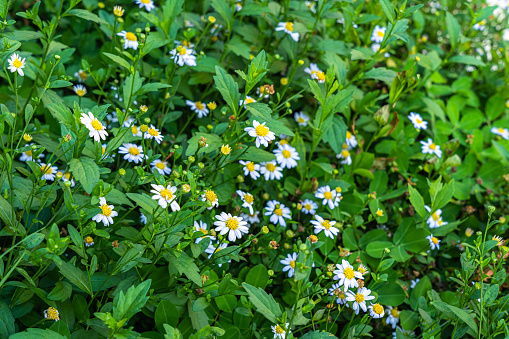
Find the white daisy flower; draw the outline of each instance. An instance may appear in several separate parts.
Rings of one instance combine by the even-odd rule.
[[[428,239],[430,244],[431,250],[440,249],[440,242],[442,241],[435,237],[431,234],[426,237],[426,239]]]
[[[80,69],[78,71],[74,73],[74,77],[79,81],[77,82],[83,83],[87,80],[88,76],[86,72],[84,70]]]
[[[206,209],[211,210],[215,207],[219,207],[218,198],[215,192],[211,190],[206,190],[204,194],[202,194],[201,199],[203,201],[209,201],[211,204],[211,206]]]
[[[279,22],[276,28],[274,29],[277,31],[283,31],[291,36],[292,39],[297,42],[299,41],[299,38],[300,34],[296,32],[292,32],[294,31],[293,22]]]
[[[282,168],[278,166],[275,160],[274,160],[270,162],[262,162],[260,165],[260,173],[264,176],[265,180],[279,180],[283,177]]]
[[[111,219],[119,214],[114,210],[114,206],[112,205],[108,205],[105,198],[104,197],[100,197],[100,201],[99,206],[102,212],[98,214],[93,217],[92,220],[97,222],[98,223],[103,222],[104,226],[108,226],[113,223],[113,219]]]
[[[147,224],[147,217],[142,213],[140,213],[140,222],[144,224]]]
[[[347,260],[343,259],[341,264],[336,264],[337,270],[332,271],[335,274],[333,278],[335,280],[339,280],[339,284],[344,287],[345,292],[350,288],[354,288],[359,286],[357,279],[363,279],[362,274],[354,269],[353,267]]]
[[[358,144],[356,137],[350,132],[348,130],[346,133],[346,142],[348,149],[352,149],[356,147]]]
[[[26,63],[26,58],[22,58],[17,54],[15,53],[14,52],[8,60],[8,64],[9,64],[8,68],[13,74],[17,71],[19,75],[24,76],[24,73],[22,69],[25,67]]]
[[[103,155],[104,159],[113,158],[115,157],[115,154],[109,154],[105,156],[107,147],[107,144],[102,144],[102,157]]]
[[[410,112],[408,118],[412,123],[414,126],[414,128],[419,129],[426,130],[428,122],[423,120],[423,119],[418,113]]]
[[[53,181],[55,180],[55,176],[58,170],[59,169],[55,166],[51,166],[51,163],[46,164],[44,163],[39,163],[40,168],[41,166],[41,171],[42,175],[41,180],[48,180]]]
[[[371,40],[376,43],[381,43],[383,40],[385,35],[386,29],[386,27],[381,27],[377,25],[376,25],[373,31],[372,35]]]
[[[116,35],[121,36],[124,40],[124,49],[132,48],[133,50],[137,50],[138,46],[138,42],[136,34],[123,30]]]
[[[170,184],[165,187],[162,185],[151,184],[152,188],[153,188],[150,192],[154,194],[152,197],[153,200],[157,200],[159,205],[163,208],[167,208],[168,204],[169,204],[172,211],[179,211],[180,207],[177,201],[175,200],[176,198],[175,191],[176,193],[177,187],[175,186],[171,186]]]
[[[397,308],[397,307],[388,306],[387,312],[388,316],[386,319],[386,324],[391,325],[393,329],[395,329],[397,325],[398,321],[399,323],[400,312]]]
[[[353,301],[352,308],[355,312],[356,315],[359,314],[359,310],[360,308],[365,312],[367,311],[366,302],[367,301],[372,300],[376,297],[370,295],[372,291],[364,287],[360,288],[359,288],[355,294],[351,291],[348,291],[347,294],[346,300],[349,301]]]
[[[472,28],[475,30],[479,31],[483,31],[485,29],[486,21],[487,20],[483,20],[479,22],[475,24],[474,24]]]
[[[412,289],[415,288],[415,287],[420,280],[418,277],[417,279],[413,280],[411,280],[410,288]]]
[[[135,144],[129,143],[124,143],[123,146],[119,147],[119,149],[118,153],[121,154],[125,154],[123,158],[129,161],[130,162],[134,162],[137,164],[143,161],[144,157],[143,149],[142,146],[139,146]]]
[[[287,335],[287,332],[285,329],[283,329],[279,324],[277,325],[271,326],[271,328],[274,334],[274,339],[286,339]],[[285,328],[288,330],[289,330],[289,324],[290,323],[286,323]],[[288,332],[289,334],[291,331],[288,331]]]
[[[346,300],[346,296],[345,292],[341,289],[341,284],[339,283],[334,283],[330,289],[329,287],[329,295],[337,297],[336,302],[338,304],[342,305],[346,305],[346,307],[350,307],[349,306]]]
[[[291,219],[291,209],[282,204],[275,200],[267,201],[267,206],[265,207],[266,213],[263,215],[270,216],[269,221],[275,225],[279,224],[280,225],[285,227],[286,223],[285,219]]]
[[[506,128],[499,128],[493,127],[492,129],[491,127],[491,132],[494,134],[498,135],[507,140],[509,140],[509,130]]]
[[[334,209],[335,207],[339,206],[339,202],[337,198],[336,200],[336,195],[338,194],[336,190],[331,191],[330,186],[326,185],[319,188],[317,190],[315,194],[315,197],[319,199],[323,199],[322,201],[322,205],[328,205],[330,209]]]
[[[198,115],[198,118],[202,118],[206,116],[209,112],[209,110],[205,104],[204,104],[200,101],[194,102],[190,100],[186,100],[186,103],[190,108],[193,111]]]
[[[255,180],[260,177],[260,172],[259,174],[260,169],[260,165],[255,163],[251,161],[242,161],[242,160],[238,162],[245,167],[243,167],[245,177],[246,176],[250,175],[252,179]]]
[[[248,234],[249,230],[247,226],[247,222],[242,219],[241,217],[233,216],[229,213],[223,212],[219,215],[214,216],[218,220],[214,222],[215,227],[216,225],[215,231],[220,233],[222,235],[228,234],[228,240],[233,242],[241,238],[243,234]]]
[[[209,260],[215,252],[216,253],[221,250],[227,248],[228,244],[224,243],[218,245],[210,243],[206,250],[205,249],[205,253],[209,254],[208,257]],[[222,267],[222,264],[218,264],[218,267]],[[229,263],[232,261],[230,260],[227,262]]]
[[[316,209],[318,209],[318,205],[313,201],[309,199],[306,199],[301,203],[302,207],[301,211],[305,214],[309,214],[313,215],[316,213]]]
[[[245,100],[240,100],[239,102],[239,106],[240,106],[244,105],[244,109],[246,109],[246,105],[253,103],[257,102],[256,101],[255,99],[249,96],[246,96]]]
[[[139,8],[143,8],[144,7],[146,11],[150,12],[151,10],[155,8],[155,6],[153,0],[135,0],[135,4],[139,5]]]
[[[241,213],[240,216],[249,223],[247,224],[251,226],[253,226],[252,225],[260,222],[259,213],[261,212],[257,211],[253,211],[255,212],[252,214]]]
[[[61,179],[64,183],[68,181],[70,181],[71,185],[71,188],[75,186],[75,181],[72,177],[71,179],[71,173],[69,172],[64,172]]]
[[[73,91],[80,97],[84,97],[82,96],[86,95],[87,91],[85,86],[81,84],[80,84],[73,86]]]
[[[156,159],[151,163],[152,169],[152,171],[156,171],[156,170],[162,175],[170,175],[172,170],[168,166],[168,162],[166,161],[161,161],[160,159]]]
[[[33,158],[33,154],[36,152],[31,150],[33,149],[31,149],[21,153],[19,160],[24,162],[31,161],[40,161],[39,159],[44,157],[44,154],[41,153],[38,157],[39,158],[35,159]],[[25,144],[25,147],[30,147],[35,144],[33,143],[29,144]]]
[[[297,160],[300,160],[300,157],[298,153],[295,148],[291,146],[287,143],[281,145],[272,152],[276,155],[276,160],[279,165],[283,168],[287,168],[289,169],[293,168],[297,166]]]
[[[326,220],[319,216],[320,215],[315,214],[314,216],[316,220],[311,220],[310,223],[314,225],[314,233],[317,234],[321,232],[323,229],[325,236],[329,237],[333,239],[338,235],[339,231],[339,229],[335,227],[336,221],[332,220]]]
[[[195,239],[195,243],[197,243],[198,245],[199,242],[207,237],[211,239],[211,243],[216,240],[216,237],[208,235],[209,234],[208,227],[207,223],[204,222],[200,220],[198,221],[194,221],[194,226],[195,232],[199,232],[203,233],[203,236],[199,237],[200,238]]]
[[[144,134],[144,138],[146,139],[150,139],[154,138],[158,144],[160,144],[164,137],[163,136],[157,128],[153,125],[152,124]]]
[[[372,51],[376,53],[380,49],[381,45],[377,43],[373,43],[371,46]]]
[[[87,114],[82,112],[80,120],[83,125],[89,130],[89,136],[93,138],[98,143],[101,139],[105,140],[108,135],[108,134],[104,125],[96,118],[94,116],[90,111],[87,116]]]
[[[306,126],[308,125],[309,117],[310,116],[308,116],[302,112],[297,112],[294,114],[294,118],[296,122],[297,122],[299,126]]]
[[[437,209],[434,213],[433,212],[427,220],[427,222],[430,228],[437,228],[448,223],[442,220],[441,213],[442,213],[441,209]],[[430,213],[431,213],[431,209],[429,206],[425,205],[425,209]]]
[[[249,193],[244,192],[240,190],[237,190],[236,192],[240,197],[242,199],[243,203],[242,207],[245,207],[249,209],[250,214],[254,214],[253,204],[254,202],[254,196]]]
[[[134,124],[131,128],[131,132],[134,137],[141,137],[139,138],[143,137],[143,134],[140,128],[141,127],[139,127],[135,125]]]
[[[297,253],[294,252],[293,254],[288,254],[286,258],[280,261],[281,264],[285,266],[282,271],[285,272],[289,271],[288,272],[288,277],[291,278],[294,274],[297,257],[298,256]]]
[[[325,73],[321,70],[318,68],[317,64],[313,63],[310,63],[310,66],[305,68],[304,71],[306,73],[310,74],[311,78],[315,80],[318,80],[319,83],[324,83],[325,81]]]
[[[336,155],[337,160],[341,160],[340,163],[343,164],[350,165],[352,164],[352,160],[350,152],[348,149],[344,147],[341,152],[341,153]],[[344,145],[346,145],[345,143]]]
[[[419,142],[422,144],[422,153],[427,154],[434,154],[439,158],[441,157],[442,153],[441,149],[440,151],[440,146],[435,144],[431,138],[428,138],[428,142],[422,141]]]
[[[253,126],[251,127],[247,127],[243,130],[246,131],[252,137],[256,137],[256,141],[255,143],[257,148],[259,148],[261,143],[263,146],[268,147],[268,142],[270,142],[275,139],[275,135],[274,132],[270,131],[268,127],[266,125],[265,127],[265,122],[262,124],[255,120],[253,120]]]
[[[370,315],[374,318],[381,318],[384,316],[385,312],[383,306],[378,303],[374,304],[371,304],[368,308],[370,312]]]
[[[194,54],[194,50],[190,48],[186,48],[185,46],[177,46],[176,48],[170,51],[171,56],[172,60],[173,58],[175,63],[182,67],[182,66],[187,65],[191,67],[197,66],[196,65],[196,57]]]

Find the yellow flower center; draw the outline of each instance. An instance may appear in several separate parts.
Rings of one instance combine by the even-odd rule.
[[[106,151],[106,148],[104,147],[102,147],[102,154],[104,155]]]
[[[362,265],[360,265],[357,270],[358,272],[362,274],[366,273],[367,269]]]
[[[69,180],[70,178],[70,174],[71,176],[70,172],[65,172],[63,176],[66,180]]]
[[[293,22],[287,22],[285,25],[285,29],[291,32],[293,32],[294,28],[293,27]]]
[[[252,204],[254,202],[254,198],[251,194],[247,193],[244,195],[244,199],[247,203]]]
[[[355,275],[355,274],[354,270],[350,267],[348,267],[344,269],[344,272],[343,272],[347,280],[348,279],[353,279]]]
[[[139,131],[137,126],[133,126],[131,129],[133,135],[139,134],[138,133]]]
[[[377,302],[374,306],[373,304],[373,308],[372,308],[374,312],[375,313],[379,315],[384,313],[384,310],[382,306],[378,303]]]
[[[432,215],[432,219],[435,221],[438,221],[440,217],[439,216],[437,213],[438,212],[434,212]]]
[[[110,208],[107,204],[102,204],[100,207],[102,211],[102,214],[107,217],[109,217],[110,216],[113,209],[114,208]]]
[[[324,191],[324,198],[328,200],[331,200],[332,198],[332,193],[330,191],[326,191],[325,193]]]
[[[287,159],[291,157],[291,152],[287,150],[283,150],[282,153],[283,157]]]
[[[325,73],[323,71],[319,71],[317,72],[316,73],[317,78],[318,76],[318,80],[323,81],[325,80]]]
[[[140,153],[139,149],[136,147],[130,147],[128,152],[132,155],[134,156],[138,156]]]
[[[249,169],[247,170],[251,172],[255,170],[255,165],[254,163],[250,161],[250,162],[247,163],[246,168]]]
[[[365,298],[363,294],[359,293],[358,293],[355,295],[355,299],[358,304],[360,304],[360,303],[364,302]]]
[[[215,202],[217,199],[217,195],[211,190],[206,190],[205,195],[206,200],[210,201],[211,202]]]
[[[104,128],[101,122],[100,122],[96,119],[92,119],[91,122],[92,127],[96,130],[98,131],[103,129]]]
[[[223,145],[221,148],[221,153],[225,155],[226,155],[230,154],[231,150],[231,148],[227,145]]]
[[[433,143],[428,147],[432,150],[435,150],[437,146],[435,143]]]
[[[85,241],[88,245],[89,244],[93,242],[93,238],[89,236],[88,235],[85,239]]]
[[[341,193],[342,191],[341,186],[340,188],[339,186],[335,188],[335,190],[337,193]]]
[[[329,220],[325,220],[320,224],[327,230],[329,230],[331,227],[330,221]]]
[[[238,227],[239,223],[237,219],[232,217],[230,217],[226,222],[226,227],[227,227],[232,230],[236,230]]]
[[[435,245],[438,244],[438,239],[436,237],[432,237],[431,239],[432,241]]]
[[[203,228],[200,228],[199,231],[200,231],[205,235],[209,234],[208,233],[208,230]]]
[[[285,333],[285,332],[278,324],[275,329],[275,331],[277,334],[281,334]]]
[[[378,209],[376,213],[377,216],[382,217],[383,215],[383,211],[380,209]]]
[[[79,73],[78,74],[80,78],[85,80],[87,79],[87,75],[86,72],[85,72],[81,70],[77,72]]]
[[[341,153],[341,156],[344,158],[346,158],[350,156],[350,154],[348,150],[344,149],[343,149]]]
[[[295,260],[292,260],[289,264],[292,269],[296,268],[295,267]]]
[[[264,125],[261,125],[261,124],[256,127],[256,132],[257,136],[263,137],[267,136],[269,132],[269,128]]]
[[[187,49],[185,47],[179,46],[177,49],[177,50],[180,55],[184,55],[187,54]]]
[[[311,210],[312,208],[311,204],[305,204],[304,207],[306,210]]]
[[[161,191],[160,196],[161,194],[161,198],[162,196],[165,200],[169,200],[172,199],[173,195],[173,193],[169,190],[165,188]]]
[[[274,214],[276,214],[278,216],[282,216],[283,214],[283,210],[280,208],[278,208],[274,210]]]
[[[46,311],[46,318],[52,320],[59,320],[59,314],[58,310],[52,307],[49,307]]]
[[[155,137],[159,135],[159,133],[156,129],[152,128],[150,128],[149,127],[148,132],[151,136]]]
[[[246,98],[245,103],[248,104],[255,102],[256,101],[252,98]]]
[[[23,153],[27,154],[26,155],[31,157],[33,154],[34,153],[30,150],[27,151]]]
[[[199,110],[203,110],[205,106],[199,101],[195,103],[196,109]]]
[[[299,117],[298,120],[299,123],[304,123],[305,121],[305,119],[301,117]]]
[[[343,300],[344,298],[345,300],[346,296],[345,294],[341,289],[338,294],[338,297]]]
[[[46,169],[42,168],[41,167],[41,171],[44,173],[42,174],[52,174],[53,172],[53,170],[51,166],[48,165],[44,166],[45,168]]]
[[[17,68],[20,68],[22,66],[22,62],[17,58],[13,61],[13,66]]]
[[[384,32],[380,30],[380,32],[379,30],[377,34],[378,36],[383,38],[385,35],[385,33]]]
[[[274,172],[276,170],[276,166],[275,165],[271,163],[267,163],[266,165],[266,169],[271,172]]]
[[[502,128],[498,128],[498,130],[500,133],[504,133],[504,129]]]
[[[125,36],[125,39],[131,41],[137,41],[137,38],[135,34],[131,32],[127,32]]]
[[[397,308],[393,308],[391,311],[391,315],[396,318],[399,318],[399,313],[400,313]]]
[[[77,95],[81,97],[83,97],[86,93],[86,91],[82,89],[78,89],[76,92]]]
[[[149,4],[150,2],[150,0],[142,0],[140,1],[144,4]]]
[[[422,119],[418,118],[417,117],[416,121],[419,125],[420,124],[424,121]]]
[[[166,166],[164,162],[159,162],[157,163],[156,163],[155,167],[162,170],[166,168]]]

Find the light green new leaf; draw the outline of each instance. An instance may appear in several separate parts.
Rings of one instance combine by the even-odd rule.
[[[79,159],[72,159],[70,163],[70,171],[73,175],[76,180],[79,181],[87,193],[90,194],[98,182],[100,177],[99,168],[93,159],[86,157],[82,157]]]
[[[242,284],[249,295],[249,300],[253,303],[257,310],[259,312],[267,318],[270,322],[277,324],[278,320],[277,319],[281,317],[282,313],[279,305],[274,299],[271,295],[267,294],[263,289],[255,287],[245,283]]]
[[[73,15],[86,20],[95,22],[99,24],[103,24],[109,26],[108,22],[105,21],[95,14],[88,11],[89,10],[77,9],[73,9],[66,12],[65,16],[69,15]]]
[[[387,0],[379,0],[381,7],[388,19],[391,23],[394,23],[395,17],[394,8],[392,4]]]
[[[61,274],[80,289],[85,292],[92,295],[92,289],[88,278],[86,274],[78,268],[72,264],[67,262],[55,262],[60,271]]]
[[[410,185],[408,185],[409,193],[409,197],[410,201],[414,208],[421,218],[424,218],[426,211],[424,207],[424,202],[423,198],[419,192]]]
[[[269,123],[272,119],[271,115],[272,111],[268,105],[263,103],[259,103],[255,102],[257,103],[252,103],[248,105],[246,105],[246,109],[256,117],[262,118],[263,119]]]
[[[116,295],[113,301],[113,316],[117,322],[121,321],[123,319],[129,319],[137,313],[138,313],[148,300],[150,296],[145,296],[149,290],[151,284],[151,280],[149,279],[143,282],[137,286],[131,286],[124,295],[124,291],[121,291]]]
[[[127,69],[128,71],[131,67],[131,66],[128,61],[127,61],[121,57],[110,53],[103,52],[103,54],[114,61],[121,66]]]
[[[450,12],[446,12],[446,21],[447,29],[452,48],[456,48],[455,47],[458,41],[460,34],[460,26],[456,18]]]
[[[236,113],[238,109],[239,105],[240,95],[238,85],[234,80],[232,76],[227,73],[222,67],[215,66],[216,74],[213,78],[214,78],[215,85],[221,94],[226,103],[228,104],[234,113]]]

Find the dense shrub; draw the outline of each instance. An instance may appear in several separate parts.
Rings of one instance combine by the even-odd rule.
[[[1,112],[0,281],[0,338],[27,338],[356,338],[361,336],[407,338],[509,337],[506,248],[509,180],[509,123],[507,1],[443,1],[337,0],[301,1],[231,0],[41,1],[1,0],[0,5]]]

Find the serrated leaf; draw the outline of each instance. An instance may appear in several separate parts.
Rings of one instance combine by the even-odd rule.
[[[270,321],[277,324],[278,322],[277,318],[281,317],[282,313],[279,305],[274,299],[271,295],[267,294],[263,289],[252,286],[246,283],[242,283],[244,288],[249,295],[249,299],[254,305],[259,313],[263,315]]]
[[[73,175],[76,180],[79,181],[87,193],[90,194],[98,182],[100,177],[99,168],[93,159],[86,157],[82,157],[79,159],[72,159],[70,163],[70,171]]]

